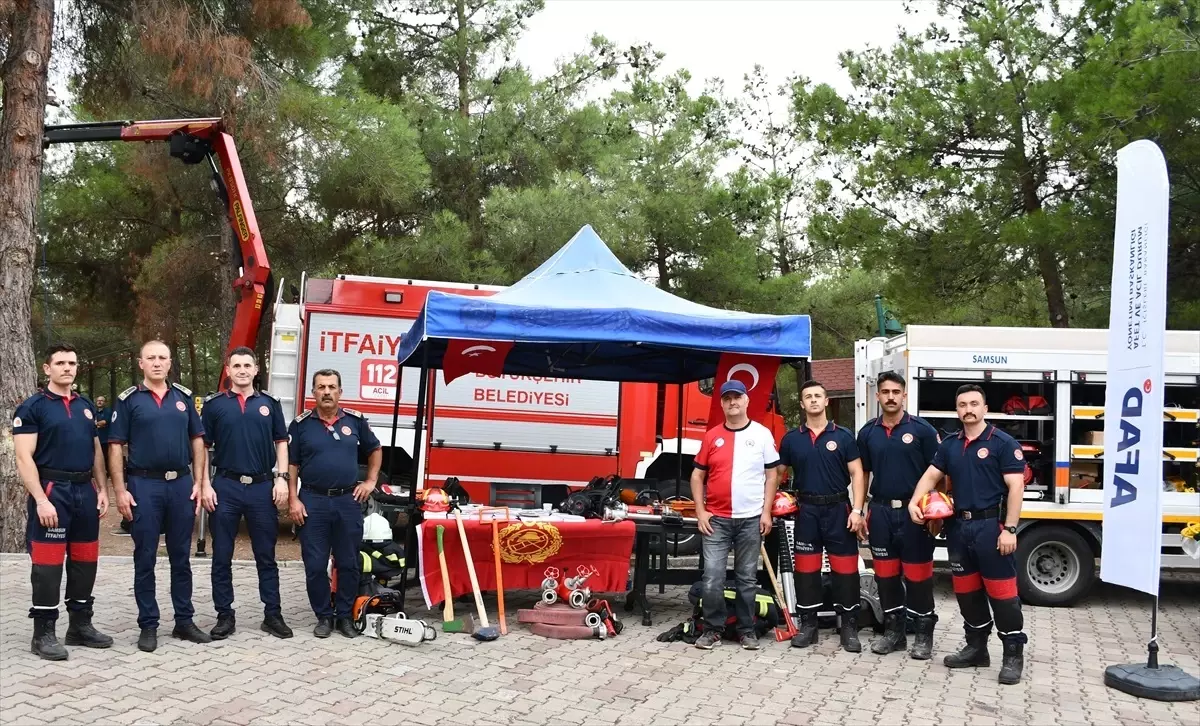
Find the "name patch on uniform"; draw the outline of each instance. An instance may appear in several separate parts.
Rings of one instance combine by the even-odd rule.
[[[259,412],[262,416],[266,417],[270,415],[270,411],[269,406],[263,405],[259,407]]]
[[[350,435],[353,433],[352,432],[349,426],[344,425],[341,427],[341,431],[343,435]]]
[[[90,409],[89,409],[84,408],[84,416],[90,420],[93,419],[93,415]]]
[[[913,435],[911,433],[907,433],[902,436],[903,443],[908,444],[912,443],[914,439]]]
[[[176,407],[180,412],[186,411],[186,407],[184,403],[181,401],[177,401],[176,403]]]
[[[983,459],[987,459],[989,450],[986,448],[982,448],[977,451],[978,458]]]

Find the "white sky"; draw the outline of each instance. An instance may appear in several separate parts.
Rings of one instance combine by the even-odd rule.
[[[906,16],[902,0],[546,0],[546,8],[528,21],[528,29],[517,43],[515,57],[531,69],[536,77],[553,73],[555,61],[587,49],[590,35],[597,32],[622,47],[647,41],[666,54],[663,64],[667,71],[682,67],[691,71],[696,92],[700,90],[704,80],[715,77],[723,78],[728,95],[740,94],[743,75],[751,71],[756,63],[764,67],[773,86],[783,82],[789,74],[800,74],[816,82],[830,83],[841,92],[849,91],[848,80],[838,65],[838,52],[870,46],[890,46],[897,36],[899,25],[912,29],[925,26],[935,18],[932,0],[914,3],[918,14]]]

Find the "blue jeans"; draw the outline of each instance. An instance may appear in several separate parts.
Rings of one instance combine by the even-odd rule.
[[[244,514],[257,568],[260,598],[267,616],[281,614],[278,567],[275,558],[278,529],[278,513],[272,497],[273,481],[269,480],[246,485],[226,477],[215,477],[212,483],[219,502],[211,517],[211,528],[213,544],[211,577],[214,605],[218,614],[233,614],[234,595],[231,564],[235,538]]]
[[[190,499],[193,485],[192,477],[186,474],[172,481],[168,481],[130,476],[127,485],[137,505],[133,509],[131,532],[134,545],[134,593],[139,613],[138,624],[140,628],[158,629],[160,615],[156,597],[155,567],[160,533],[164,533],[171,574],[170,591],[176,625],[192,622],[194,611],[192,600],[192,574],[190,564],[190,547],[195,518],[195,502]]]
[[[750,634],[754,633],[753,616],[757,591],[757,573],[761,542],[758,516],[737,519],[714,516],[710,519],[713,535],[702,535],[704,566],[702,604],[705,622],[719,633],[725,629],[727,615],[724,594],[728,552],[733,548],[735,559],[734,571],[737,595],[735,609],[738,634]]]

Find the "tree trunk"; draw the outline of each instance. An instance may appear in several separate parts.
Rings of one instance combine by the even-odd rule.
[[[36,383],[31,330],[31,299],[36,241],[36,225],[42,163],[42,141],[47,93],[47,77],[53,32],[54,0],[18,0],[9,17],[0,19],[11,31],[0,72],[3,91],[0,115],[0,205],[0,421],[7,427],[19,402],[33,393]],[[26,530],[25,493],[17,472],[11,428],[0,435],[0,551],[22,551]]]
[[[197,395],[202,391],[198,382],[197,357],[193,331],[189,330],[187,334],[187,343],[189,358],[189,386]]]
[[[469,32],[466,13],[465,0],[457,0],[456,5],[458,23],[456,32],[457,52],[457,66],[456,73],[458,85],[458,113],[461,118],[469,118],[470,112],[469,84],[470,78],[469,51]]]

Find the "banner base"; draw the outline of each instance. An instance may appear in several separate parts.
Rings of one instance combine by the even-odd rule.
[[[1200,680],[1173,665],[1166,665],[1151,669],[1145,664],[1123,664],[1106,667],[1104,681],[1105,685],[1136,697],[1167,702],[1176,702],[1200,700]]]

